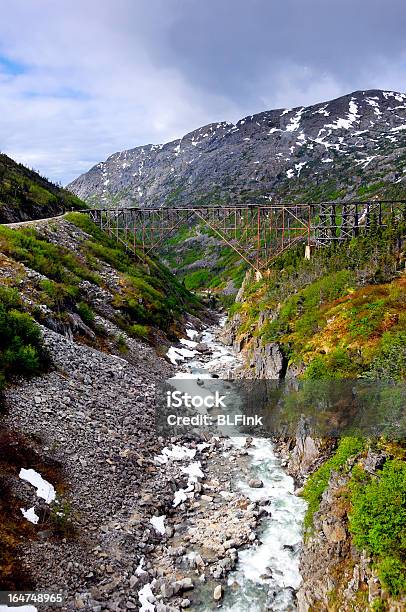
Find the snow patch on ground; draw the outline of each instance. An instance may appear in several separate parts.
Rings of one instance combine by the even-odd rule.
[[[353,125],[359,118],[358,110],[358,106],[353,97],[349,103],[349,110],[347,118],[338,118],[335,122],[330,124],[326,124],[325,128],[330,128],[334,130],[341,129],[350,129]]]
[[[158,463],[165,464],[171,459],[177,461],[182,461],[188,459],[190,460],[194,458],[196,454],[196,449],[192,449],[185,446],[176,445],[172,445],[172,448],[164,447],[162,451],[161,455],[156,456],[155,459]]]
[[[366,98],[366,103],[372,107],[376,116],[378,116],[378,117],[382,115],[382,113],[379,106],[378,99],[377,97],[373,97],[369,98]]]
[[[170,347],[167,353],[167,356],[173,365],[177,365],[178,361],[182,361],[186,358],[195,356],[196,352],[185,348]]]
[[[143,556],[140,560],[139,564],[136,569],[135,572],[137,576],[142,575],[146,573],[147,573],[143,568],[144,562],[144,558]]]
[[[166,515],[163,515],[159,516],[155,516],[151,517],[150,522],[154,528],[159,534],[164,535],[165,533],[165,526],[164,522],[166,517]]]
[[[196,347],[198,343],[192,340],[182,338],[181,340],[180,338],[180,343],[190,348],[194,348]]]
[[[406,129],[406,124],[402,124],[404,125],[401,125],[397,127],[391,128],[391,132],[396,132],[401,131]]]
[[[188,485],[197,482],[199,478],[203,478],[204,474],[201,469],[201,464],[199,460],[198,462],[194,462],[189,465],[186,467],[182,467],[181,470],[184,473],[188,475]]]
[[[188,489],[184,489],[182,488],[178,490],[175,493],[173,501],[173,507],[177,507],[179,505],[183,502],[187,500],[187,496],[186,494],[188,491]]]
[[[320,114],[326,117],[330,116],[330,114],[326,109],[328,105],[327,103],[326,105],[325,105],[313,113],[314,114]]]
[[[55,490],[52,484],[45,480],[39,473],[32,469],[26,469],[22,468],[20,471],[19,476],[22,480],[29,482],[33,486],[37,488],[37,496],[43,498],[48,504],[54,501],[56,496]]]
[[[290,123],[286,126],[286,131],[290,132],[299,130],[301,118],[304,110],[304,106],[297,111],[297,112],[292,119],[291,117]]]
[[[295,168],[297,172],[297,176],[299,177],[302,169],[303,169],[303,167],[307,165],[307,162],[301,162],[297,164],[295,164]]]
[[[186,329],[186,333],[189,339],[192,340],[198,336],[198,331],[192,328],[190,329]]]
[[[155,612],[155,607],[150,600],[155,600],[152,590],[153,583],[148,583],[138,592],[138,596],[141,606],[139,612]]]
[[[26,510],[24,508],[20,508],[21,511],[24,517],[25,518],[30,522],[34,524],[38,524],[39,518],[35,511],[35,507],[31,507],[33,508]]]

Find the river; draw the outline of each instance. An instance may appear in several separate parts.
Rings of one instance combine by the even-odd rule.
[[[248,446],[249,470],[249,479],[236,479],[233,483],[234,490],[240,490],[253,501],[264,501],[267,512],[262,520],[258,541],[240,551],[237,566],[228,576],[228,583],[221,606],[222,611],[233,612],[261,612],[265,610],[282,611],[296,610],[295,593],[300,584],[299,559],[302,540],[303,520],[307,504],[300,498],[294,495],[294,482],[282,467],[281,462],[275,453],[272,440],[264,438],[253,438],[252,444]],[[191,327],[188,331],[189,340],[184,341],[185,351],[175,379],[190,380],[190,393],[195,388],[200,394],[204,390],[205,380],[212,378],[214,374],[223,378],[232,376],[233,369],[238,365],[238,358],[229,347],[224,346],[217,339],[220,328],[225,322],[223,318],[220,325],[206,328],[201,335],[200,342],[206,344],[209,350],[204,357],[194,350],[196,333]],[[246,444],[246,438],[237,431],[230,438],[229,444],[241,447]],[[205,612],[214,608],[213,601],[194,608],[198,612]],[[264,483],[262,488],[251,488],[248,483],[250,479],[259,479]]]

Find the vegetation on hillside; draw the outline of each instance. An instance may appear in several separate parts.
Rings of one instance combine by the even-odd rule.
[[[377,570],[380,579],[391,595],[398,596],[406,592],[406,462],[399,459],[391,459],[386,462],[381,472],[372,477],[359,466],[352,470],[352,478],[350,486],[351,496],[351,506],[349,527],[353,537],[353,541],[360,550],[364,549],[374,557]]]
[[[333,455],[318,468],[307,480],[303,492],[303,498],[308,502],[307,511],[305,517],[305,527],[307,530],[311,529],[313,522],[313,515],[318,510],[322,496],[327,487],[332,472],[345,469],[349,458],[358,454],[365,447],[365,442],[361,439],[350,437],[346,437],[341,439]]]
[[[188,290],[198,292],[207,290],[217,294],[228,306],[232,301],[232,297],[229,301],[222,292],[231,284],[232,288],[231,293],[235,295],[243,280],[248,267],[247,264],[235,250],[224,242],[209,228],[203,224],[183,227],[162,246],[162,256],[167,263]]]
[[[268,276],[257,282],[252,278],[245,287],[245,299],[232,307],[232,314],[238,312],[240,320],[239,334],[259,337],[262,343],[278,342],[291,363],[306,366],[305,376],[309,378],[345,378],[376,373],[403,376],[405,369],[405,354],[396,350],[404,341],[406,329],[405,307],[406,293],[406,279],[400,272],[403,265],[404,222],[378,230],[373,234],[355,238],[341,245],[334,244],[316,251],[309,262],[303,258],[303,245],[288,251],[278,258]],[[268,313],[260,326],[257,319],[260,312]]]
[[[15,162],[4,154],[0,154],[0,223],[54,216],[67,210],[87,208],[87,205],[72,193],[54,184],[34,171],[27,168],[21,164]]]
[[[48,364],[48,358],[42,342],[40,329],[32,317],[27,313],[22,311],[22,303],[17,290],[6,287],[0,287],[0,394],[6,382],[16,375],[23,375],[28,376],[37,374],[46,368]]]
[[[115,241],[90,221],[87,216],[79,213],[70,213],[66,218],[87,233],[89,237],[77,253],[67,247],[50,241],[48,237],[31,226],[16,230],[0,225],[0,251],[12,259],[22,263],[46,277],[38,282],[39,295],[37,301],[51,309],[54,318],[68,322],[68,312],[76,312],[89,327],[94,326],[94,316],[93,307],[82,287],[82,282],[87,281],[103,289],[105,282],[100,273],[105,264],[112,267],[119,276],[119,286],[114,294],[113,307],[121,312],[116,317],[115,323],[130,335],[147,338],[149,327],[161,330],[170,337],[174,337],[176,324],[186,309],[190,312],[199,309],[199,303],[171,273],[156,260],[146,257],[141,261],[136,261]],[[40,322],[44,318],[42,309],[33,307],[33,313]]]
[[[151,325],[158,327],[167,333],[171,332],[171,326],[184,314],[185,310],[196,313],[200,307],[199,302],[169,270],[157,260],[145,255],[139,261],[135,261],[133,256],[128,254],[123,247],[101,230],[85,215],[77,213],[70,213],[66,218],[92,237],[84,246],[84,253],[89,260],[94,263],[98,259],[110,265],[121,274],[121,289],[115,296],[114,306],[121,309],[125,313],[126,317],[122,322],[125,328],[131,332],[131,325],[137,336],[145,337],[145,328],[140,332],[141,327],[137,329],[134,324],[146,326]]]

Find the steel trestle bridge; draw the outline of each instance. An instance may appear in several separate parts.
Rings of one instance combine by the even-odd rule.
[[[162,247],[166,241],[182,229],[200,223],[208,232],[236,251],[243,260],[260,274],[268,268],[279,254],[298,243],[304,243],[306,256],[310,257],[310,248],[350,239],[363,233],[371,232],[373,228],[382,227],[405,220],[406,200],[382,200],[374,199],[369,201],[334,202],[298,204],[215,206],[199,206],[144,208],[133,207],[83,210],[98,226],[116,239],[135,255],[150,254]]]

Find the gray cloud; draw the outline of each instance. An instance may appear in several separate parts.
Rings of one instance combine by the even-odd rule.
[[[14,0],[13,4],[3,0],[0,36],[0,148],[22,162],[35,167],[52,179],[66,182],[115,151],[151,142],[162,142],[179,136],[205,123],[224,119],[235,120],[247,114],[271,108],[315,103],[356,89],[379,88],[405,91],[406,44],[404,36],[406,9],[403,0],[342,0],[338,3],[325,0],[101,0]]]

